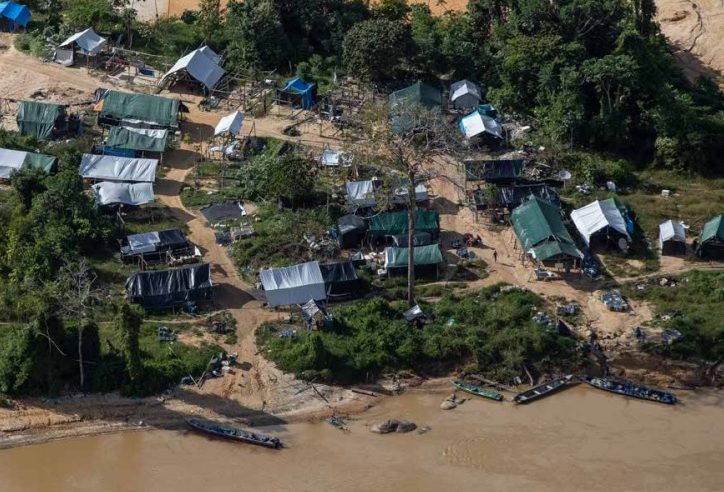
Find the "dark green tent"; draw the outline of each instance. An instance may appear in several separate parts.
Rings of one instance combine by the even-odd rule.
[[[539,198],[532,198],[515,209],[511,215],[511,221],[515,232],[525,252],[530,252],[538,260],[542,262],[554,261],[564,259],[581,259],[582,255],[576,247],[574,242],[562,221],[559,207]]]
[[[398,212],[386,212],[375,216],[370,219],[368,233],[374,237],[391,236],[404,234],[408,232],[408,211],[400,211]],[[437,212],[428,210],[419,209],[416,211],[415,230],[419,232],[427,232],[436,237],[439,231],[439,216]]]
[[[443,257],[440,248],[437,244],[414,247],[414,266],[437,265],[443,262]],[[407,268],[409,256],[409,248],[386,247],[385,250],[385,268]]]
[[[65,118],[65,112],[64,107],[56,104],[43,103],[31,101],[21,101],[17,115],[16,120],[21,135],[30,136],[34,136],[41,140],[47,140],[52,138],[54,129],[62,125]]]
[[[137,121],[149,125],[162,128],[178,128],[179,100],[152,95],[143,94],[125,93],[110,90],[102,102],[102,107],[99,117],[99,122],[103,124],[116,125],[124,121]]]
[[[388,98],[390,115],[392,122],[393,130],[397,133],[401,133],[410,130],[416,125],[411,119],[411,113],[405,115],[405,111],[396,110],[396,108],[405,105],[411,105],[418,104],[428,109],[440,108],[442,103],[441,91],[419,81],[410,86],[392,93]]]
[[[35,153],[28,153],[25,159],[25,166],[32,168],[41,170],[49,174],[52,172],[56,162],[56,157],[50,155]]]
[[[113,148],[152,152],[164,152],[166,144],[167,130],[148,130],[122,127],[120,126],[111,127],[109,136],[106,141],[105,145]]]
[[[704,259],[717,260],[724,260],[724,218],[721,214],[713,218],[705,224],[700,235],[697,247],[697,254]]]

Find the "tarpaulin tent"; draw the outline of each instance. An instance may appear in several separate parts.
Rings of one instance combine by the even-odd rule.
[[[682,255],[686,253],[686,237],[685,230],[682,224],[677,221],[669,220],[659,224],[659,246],[663,255]]]
[[[284,88],[278,90],[278,96],[279,100],[305,109],[309,109],[313,107],[315,102],[317,88],[315,84],[306,82],[299,76],[288,81],[284,87]]]
[[[185,254],[191,252],[192,246],[183,233],[178,229],[169,229],[162,231],[156,231],[137,234],[127,236],[123,241],[121,247],[121,256],[124,261],[130,260],[136,257],[150,258],[157,257],[167,252],[178,254]]]
[[[52,138],[54,130],[62,126],[65,120],[65,111],[64,107],[56,104],[43,103],[32,101],[21,101],[19,105],[16,121],[21,135],[34,136],[41,140],[46,140]]]
[[[497,160],[468,160],[464,162],[467,181],[485,181],[495,183],[510,183],[522,178],[525,161],[522,159],[501,159]]]
[[[238,201],[226,201],[226,202],[209,205],[200,209],[201,214],[210,222],[220,221],[232,219],[237,219],[246,216],[247,213],[242,204]]]
[[[194,302],[211,298],[213,285],[211,275],[210,265],[205,263],[167,270],[137,272],[128,278],[125,285],[128,296],[131,302],[138,303],[149,309],[159,309],[171,307],[189,302]]]
[[[496,199],[499,205],[505,206],[510,210],[512,210],[524,202],[533,197],[537,197],[556,205],[560,205],[560,198],[554,189],[545,184],[538,183],[530,184],[510,186],[504,186],[498,187],[498,191]]]
[[[348,181],[346,184],[347,198],[348,202],[359,207],[372,207],[376,205],[375,190],[374,181],[368,180],[366,181]]]
[[[9,179],[13,171],[17,171],[25,167],[39,169],[47,173],[51,173],[56,162],[56,158],[53,156],[8,149],[0,149],[0,179],[6,180]]]
[[[466,138],[471,138],[484,133],[503,139],[503,128],[495,119],[482,113],[479,109],[461,118],[459,124],[459,128]]]
[[[581,208],[575,210],[571,212],[571,218],[577,229],[587,245],[591,246],[593,241],[597,246],[599,242],[613,241],[620,247],[624,245],[619,242],[622,238],[627,245],[631,240],[628,230],[627,222],[620,210],[615,200],[611,198],[603,201],[597,200]]]
[[[413,246],[424,246],[432,244],[433,240],[431,233],[425,232],[421,232],[415,231],[413,238]],[[409,234],[402,234],[400,235],[391,236],[394,247],[408,247],[409,239]]]
[[[404,180],[395,188],[393,192],[392,202],[396,204],[407,204],[408,188],[405,182],[409,182],[408,180]],[[425,184],[419,182],[415,187],[415,198],[416,202],[423,202],[429,200],[428,192]]]
[[[477,107],[479,105],[482,98],[480,88],[477,84],[467,80],[461,80],[450,85],[450,101],[453,107],[460,109],[469,109]]]
[[[159,85],[163,85],[171,76],[180,72],[185,71],[193,79],[203,84],[206,88],[210,90],[214,88],[226,72],[219,66],[220,58],[215,52],[206,46],[202,48],[195,50],[179,59],[167,73],[160,80]]]
[[[436,243],[431,245],[415,247],[413,259],[416,273],[420,273],[433,272],[437,275],[437,266],[444,261],[440,248]],[[385,260],[384,267],[390,273],[402,272],[407,270],[409,255],[409,248],[386,247],[384,251],[384,256]]]
[[[352,214],[341,216],[337,221],[338,239],[341,248],[346,249],[357,247],[359,246],[365,235],[367,230],[367,222],[361,217]]]
[[[58,47],[71,47],[75,44],[81,49],[82,53],[89,55],[94,55],[101,51],[105,45],[107,41],[106,39],[96,34],[92,28],[89,28],[81,32],[74,34],[61,43]]]
[[[376,215],[370,219],[368,233],[374,237],[380,237],[404,234],[408,232],[408,211],[400,211],[398,212],[387,212]],[[437,211],[419,209],[416,210],[415,229],[417,231],[430,233],[435,238],[439,232],[439,216]]]
[[[146,152],[157,152],[161,153],[165,151],[168,130],[164,129],[148,129],[118,126],[112,126],[109,135],[105,142],[105,146],[113,148],[132,150]]]
[[[227,133],[233,136],[238,134],[243,124],[244,116],[238,111],[236,111],[224,117],[223,116],[215,128],[214,136],[216,136]]]
[[[393,130],[398,133],[406,132],[413,129],[417,124],[411,120],[410,114],[412,114],[408,108],[415,105],[419,105],[430,110],[441,107],[442,101],[441,92],[437,89],[419,81],[417,83],[397,91],[390,94],[388,99],[390,115],[392,122]]]
[[[337,151],[330,149],[325,149],[322,154],[321,158],[321,162],[322,166],[329,167],[351,167],[351,156],[347,153],[341,151]]]
[[[320,270],[326,286],[328,296],[331,297],[349,295],[359,290],[360,282],[357,273],[351,261],[345,261],[330,264],[320,265]]]
[[[0,2],[0,20],[5,21],[0,23],[5,31],[13,31],[18,27],[26,27],[31,17],[31,12],[26,6],[10,1],[6,1],[4,2]]]
[[[80,167],[80,174],[83,178],[108,181],[137,182],[146,182],[150,183],[155,181],[155,174],[158,163],[157,159],[130,158],[106,155],[83,154]]]
[[[705,224],[699,237],[696,251],[699,256],[705,259],[718,260],[724,260],[724,220],[722,214],[714,217]]]
[[[99,116],[99,123],[108,125],[147,126],[172,129],[178,128],[179,100],[146,94],[125,93],[110,90],[101,101],[102,106]]]
[[[576,248],[573,240],[562,221],[560,208],[538,198],[534,198],[525,202],[513,211],[510,219],[516,234],[525,252],[530,254],[540,262],[549,262],[565,260],[579,260],[583,258],[582,253]]]
[[[309,299],[320,300],[326,300],[327,296],[324,279],[318,262],[314,261],[287,267],[261,270],[260,277],[268,305],[274,307],[285,305],[306,303]]]
[[[153,188],[151,183],[130,183],[112,182],[104,181],[91,186],[97,204],[103,206],[121,204],[137,206],[154,202],[154,195]]]

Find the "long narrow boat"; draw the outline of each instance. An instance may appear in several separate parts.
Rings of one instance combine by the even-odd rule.
[[[283,447],[283,443],[276,437],[266,435],[245,430],[213,422],[190,418],[186,420],[187,424],[194,429],[204,433],[224,438],[270,448],[279,449]]]
[[[582,380],[595,388],[613,393],[640,399],[661,403],[673,405],[678,401],[674,394],[664,391],[649,388],[635,384],[630,381],[611,377],[594,377],[585,375],[581,377]]]
[[[573,376],[571,375],[565,375],[567,376],[560,377],[539,385],[518,394],[513,397],[513,402],[520,404],[527,403],[551,394],[558,391],[571,383]]]
[[[501,401],[505,398],[502,394],[496,391],[482,387],[470,384],[464,382],[459,380],[454,380],[452,384],[463,391],[474,395],[479,396],[497,401]]]

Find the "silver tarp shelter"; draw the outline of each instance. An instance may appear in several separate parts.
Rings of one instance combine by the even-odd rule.
[[[95,199],[97,204],[102,206],[119,204],[134,205],[142,205],[154,202],[154,195],[153,188],[151,183],[121,183],[104,181],[91,186]]]
[[[131,158],[107,155],[102,155],[84,154],[81,159],[80,174],[83,178],[108,181],[137,182],[145,182],[150,183],[155,181],[155,174],[158,160],[154,159]]]
[[[679,221],[667,220],[659,225],[659,244],[662,254],[671,255],[682,254],[686,254],[686,235],[684,227]]]
[[[6,180],[9,179],[12,173],[26,167],[39,169],[47,173],[51,172],[57,158],[53,156],[9,149],[4,149],[0,148],[0,179]]]
[[[325,149],[321,157],[321,164],[326,167],[351,167],[350,157],[347,153],[330,149]]]
[[[93,55],[101,51],[107,40],[95,33],[91,27],[81,32],[74,34],[61,43],[58,47],[65,48],[72,47],[74,44],[78,46],[84,54]]]
[[[234,112],[221,118],[215,129],[214,136],[216,136],[227,133],[233,136],[238,134],[241,129],[244,120],[244,116],[238,111]]]
[[[607,228],[609,228],[626,237],[629,241],[631,239],[627,230],[626,222],[624,218],[613,199],[602,200],[598,200],[571,212],[571,218],[587,245],[591,243],[591,236]]]
[[[287,267],[267,269],[260,272],[260,277],[268,305],[272,307],[295,304],[303,304],[311,299],[318,300],[326,300],[327,296],[324,279],[317,261]]]
[[[201,48],[193,51],[178,60],[174,65],[161,79],[160,84],[165,83],[170,76],[182,71],[186,71],[191,78],[201,83],[210,90],[214,88],[226,72],[219,66],[220,57],[208,47],[205,46]]]
[[[462,80],[452,84],[450,87],[450,101],[452,106],[459,109],[472,109],[477,107],[482,100],[480,88],[477,84],[467,80]]]

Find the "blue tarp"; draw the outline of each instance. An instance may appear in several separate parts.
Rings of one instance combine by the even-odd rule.
[[[305,110],[311,108],[314,104],[314,90],[315,84],[306,82],[299,76],[288,81],[282,91],[285,92],[300,94],[302,95],[302,106]]]
[[[109,147],[103,147],[103,155],[134,158],[136,155],[136,151],[131,149],[125,149]]]
[[[21,5],[10,1],[0,2],[0,16],[8,19],[12,21],[17,25],[24,27],[28,24],[31,16],[30,10],[25,5]]]

